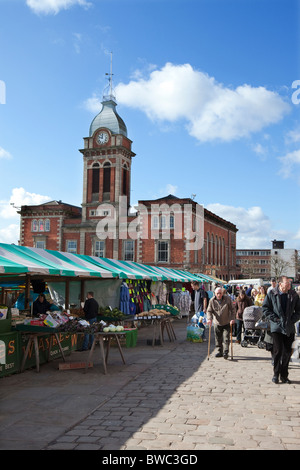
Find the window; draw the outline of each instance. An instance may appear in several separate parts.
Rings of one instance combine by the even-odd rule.
[[[152,214],[152,229],[154,229],[158,230],[159,228],[159,217],[156,215],[153,216]]]
[[[47,219],[45,221],[45,231],[48,231],[49,233],[50,229],[50,221],[51,220]]]
[[[124,243],[124,260],[127,261],[134,261],[134,240],[125,240]]]
[[[99,164],[95,163],[94,165],[93,163],[92,174],[92,193],[94,194],[98,194],[99,192],[99,179],[100,173],[99,168]]]
[[[39,220],[39,226],[38,230],[40,231],[44,231],[44,221],[43,220]]]
[[[158,256],[157,258],[158,262],[168,262],[169,260],[169,246],[168,242],[162,241],[158,241]]]
[[[67,245],[66,250],[67,252],[75,254],[77,253],[77,241],[75,240],[70,240],[66,242]]]
[[[38,222],[35,218],[32,222],[32,230],[33,232],[37,232],[38,230]]]
[[[103,193],[110,193],[111,181],[111,167],[109,163],[105,163],[104,165],[103,176]]]
[[[170,229],[174,229],[174,215],[170,215]]]
[[[35,247],[41,249],[46,249],[46,244],[45,240],[39,240],[35,242]]]
[[[127,174],[128,174],[127,170],[123,168],[122,170],[123,174],[122,181],[122,191],[123,195],[127,195]]]
[[[105,241],[96,241],[95,243],[94,256],[102,258],[105,257]]]

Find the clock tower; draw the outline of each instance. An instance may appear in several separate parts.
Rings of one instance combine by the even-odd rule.
[[[89,253],[117,259],[121,259],[121,250],[118,233],[118,221],[120,213],[120,201],[126,205],[126,211],[130,206],[131,165],[134,154],[131,149],[132,142],[127,136],[127,129],[124,122],[117,112],[116,108],[117,104],[112,88],[112,73],[109,73],[109,85],[103,95],[102,108],[98,115],[92,121],[89,131],[89,136],[84,138],[84,148],[80,150],[83,156],[83,189],[82,212],[82,222],[80,230],[80,253]],[[104,217],[115,217],[117,230],[114,240],[105,239],[105,243],[100,243],[99,237],[96,233],[96,228]],[[97,247],[101,246],[100,253]]]

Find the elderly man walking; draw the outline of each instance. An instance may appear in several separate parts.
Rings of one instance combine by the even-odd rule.
[[[235,310],[231,298],[225,293],[223,293],[223,289],[217,286],[213,298],[209,302],[207,310],[207,323],[210,327],[213,321],[215,328],[215,332],[216,344],[218,351],[215,357],[224,357],[226,360],[228,357],[230,338],[230,325],[233,325],[235,322]]]
[[[288,367],[292,350],[292,344],[294,340],[295,332],[295,324],[300,318],[300,299],[295,290],[292,290],[290,280],[285,276],[278,278],[278,285],[269,292],[265,298],[262,307],[263,313],[269,321],[271,334],[273,339],[273,348],[274,374],[272,380],[275,384],[279,382],[279,376],[283,383],[290,383],[288,376]]]

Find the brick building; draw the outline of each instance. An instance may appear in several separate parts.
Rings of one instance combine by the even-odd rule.
[[[299,255],[297,250],[293,249],[286,249],[284,246],[284,241],[272,240],[272,249],[244,249],[236,251],[236,262],[241,271],[241,278],[261,278],[266,281],[271,279],[273,277],[277,278],[282,275],[285,275],[289,277],[293,280],[299,280]]]
[[[132,149],[132,141],[128,138],[126,125],[116,110],[116,101],[112,92],[110,75],[110,93],[103,97],[102,108],[91,124],[88,137],[84,137],[84,146],[80,151],[83,156],[83,196],[81,208],[58,201],[54,201],[34,206],[22,206],[19,212],[21,217],[20,236],[20,244],[23,245],[116,259],[135,261],[146,264],[172,267],[210,274],[225,280],[235,279],[236,275],[236,226],[200,206],[193,200],[189,198],[180,199],[172,195],[156,200],[139,201],[138,205],[134,212],[130,212],[131,164],[135,155]]]

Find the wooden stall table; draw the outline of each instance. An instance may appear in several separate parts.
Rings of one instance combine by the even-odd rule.
[[[162,321],[162,326],[161,324],[162,330],[162,336],[163,338],[164,330],[166,330],[170,342],[172,342],[176,340],[176,337],[174,329],[172,324],[172,320],[169,316]]]
[[[36,362],[36,372],[40,372],[40,359],[38,343],[38,337],[43,336],[54,336],[57,342],[59,349],[64,361],[65,361],[65,357],[59,340],[58,333],[55,328],[45,327],[39,326],[41,327],[37,327],[30,325],[21,325],[16,325],[16,330],[24,333],[28,333],[29,337],[27,345],[22,359],[20,371],[23,372],[25,365],[31,346],[34,345]],[[48,356],[47,360],[49,363],[51,350],[52,341],[50,341],[50,345],[48,351]]]
[[[85,372],[87,371],[88,367],[94,351],[96,343],[99,342],[102,360],[104,370],[104,374],[107,374],[107,366],[108,358],[110,347],[111,340],[114,338],[116,342],[124,365],[125,361],[123,354],[122,348],[120,342],[119,337],[126,335],[126,330],[118,332],[98,332],[94,333],[94,338],[92,346],[86,363]],[[106,346],[106,352],[105,350],[104,344],[105,342]]]
[[[144,322],[145,324],[149,324],[153,325],[153,329],[152,340],[148,340],[147,343],[153,346],[156,344],[164,345],[164,330],[166,330],[170,341],[175,341],[176,337],[170,318],[170,314],[163,313],[159,315],[152,314],[151,311],[140,314],[137,314],[135,319]]]

